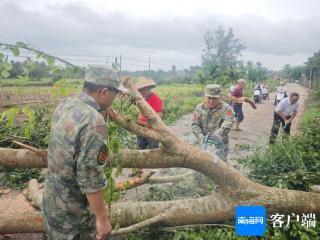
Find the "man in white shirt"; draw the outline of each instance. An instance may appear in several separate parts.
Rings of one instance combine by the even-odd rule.
[[[280,125],[281,124],[283,128],[283,132],[287,134],[288,136],[290,133],[290,129],[292,120],[295,118],[299,109],[299,105],[298,101],[299,97],[299,93],[294,92],[290,94],[290,97],[285,97],[287,98],[282,99],[276,108],[274,114],[273,126],[272,126],[270,139],[269,143],[272,144],[274,143],[279,131]]]

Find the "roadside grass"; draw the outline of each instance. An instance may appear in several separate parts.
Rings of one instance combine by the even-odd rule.
[[[320,151],[320,96],[319,92],[315,92],[309,99],[309,106],[307,110],[303,115],[300,122],[300,131],[297,135],[289,137],[284,136],[281,138],[277,139],[276,143],[269,146],[266,151],[257,150],[250,156],[240,161],[244,164],[252,171],[248,174],[252,179],[267,185],[282,188],[309,191],[311,185],[316,185],[320,184]]]

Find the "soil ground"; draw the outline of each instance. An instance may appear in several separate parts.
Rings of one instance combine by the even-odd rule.
[[[239,168],[241,173],[245,175],[248,170],[238,165],[238,159],[248,156],[256,148],[265,148],[267,145],[272,123],[275,106],[273,105],[275,93],[271,93],[270,98],[257,105],[258,107],[256,110],[252,109],[249,104],[244,104],[244,111],[245,117],[244,121],[241,125],[242,131],[231,131],[229,135],[230,139],[228,163],[235,167]],[[0,188],[1,204],[0,212],[5,209],[13,209],[16,211],[27,211],[32,210],[33,207],[27,202],[22,194],[18,192]],[[300,111],[294,120],[292,126],[292,133],[295,134],[298,130],[300,116],[306,110],[306,104],[310,90],[297,84],[291,83],[287,85],[289,95],[292,92],[298,92],[300,95]],[[191,114],[186,114],[174,124],[170,127],[174,133],[188,143],[193,143],[193,136],[191,132]],[[4,239],[27,240],[40,240],[42,235],[42,234],[32,233],[28,234],[0,235],[0,240]],[[144,186],[128,191],[128,193],[124,199],[137,198],[134,196],[140,196],[147,190]],[[157,170],[159,171],[158,175],[163,175],[164,171]],[[18,208],[12,208],[13,205]]]

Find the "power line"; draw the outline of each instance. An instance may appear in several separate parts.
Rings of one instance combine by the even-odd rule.
[[[147,62],[145,65],[133,63],[122,62],[123,65],[127,65],[134,66],[143,67],[147,69],[148,67]]]
[[[143,63],[148,62],[148,59],[144,60],[142,60],[134,58],[128,57],[124,57],[124,59],[130,60],[138,62],[145,62]]]
[[[132,66],[147,69],[150,71],[155,68],[160,69],[164,67],[171,69],[172,67],[170,65],[151,61],[151,58],[144,60],[128,57],[124,57],[120,54],[120,61],[118,64],[118,57],[113,57],[108,55],[104,56],[85,55],[81,54],[76,54],[72,55],[58,55],[61,56],[69,56],[68,58],[64,58],[65,60],[77,62],[95,63],[99,63],[111,65],[111,63],[115,61],[115,65],[123,70],[125,70],[125,65]],[[8,50],[2,50],[5,51],[8,56],[15,58],[33,58],[35,54],[30,53],[29,57],[25,55],[15,56]],[[92,58],[102,58],[102,57],[107,59],[105,60],[91,59]],[[76,57],[80,57],[80,56],[84,58],[73,58]],[[183,68],[176,65],[175,66],[180,68],[183,69]]]
[[[60,55],[59,53],[59,56],[74,57],[82,57],[99,58],[106,58],[108,63],[109,58],[118,60],[118,57],[114,56],[106,55],[107,56],[97,55],[98,56],[92,55],[84,55],[80,54],[66,55]],[[127,57],[120,55],[119,62],[118,66],[120,63],[120,57],[121,59],[122,64],[133,65],[131,66],[135,65],[131,63],[125,62],[127,63],[123,62],[123,60],[145,63],[147,67],[148,65],[148,59],[144,60],[137,59],[135,58]],[[80,60],[76,58],[77,59],[70,58],[66,58],[64,59],[69,60],[80,61]],[[85,59],[81,59],[81,61],[93,61],[93,60]],[[162,65],[167,67],[171,67],[171,66],[163,64],[155,64],[158,65]],[[103,62],[100,60],[95,60],[97,62]],[[142,66],[140,65],[139,65],[135,64],[137,66]],[[117,62],[118,64],[118,61]]]
[[[56,55],[67,57],[86,57],[101,58],[114,58],[117,56],[104,55],[106,56],[100,55],[90,55],[74,54],[58,54]]]
[[[127,57],[123,57],[123,59],[124,59],[140,62],[147,63],[149,62],[149,58],[145,60],[140,60],[135,58]],[[173,66],[171,65],[161,63],[153,62],[152,61],[152,65],[159,65],[164,66],[170,68]],[[183,69],[183,67],[182,67],[178,65],[178,67],[176,64],[172,64],[179,68]]]
[[[65,60],[79,62],[90,62],[103,63],[107,63],[107,61],[98,60],[94,60],[82,59],[73,59],[65,58]]]

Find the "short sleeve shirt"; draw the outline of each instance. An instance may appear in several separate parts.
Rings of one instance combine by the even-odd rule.
[[[232,93],[235,87],[235,85],[231,85],[229,89],[229,92]]]
[[[43,199],[43,210],[44,216],[52,228],[70,229],[83,227],[89,217],[93,214],[89,209],[85,193],[95,192],[105,188],[106,182],[103,168],[105,164],[108,154],[107,141],[107,132],[105,119],[100,113],[100,108],[93,98],[83,92],[73,98],[70,98],[59,105],[53,114],[48,151],[48,173],[46,177]]]
[[[232,96],[233,96],[237,98],[243,97],[243,88],[238,85],[233,89],[232,93],[231,91]]]
[[[291,104],[290,99],[287,97],[281,100],[276,108],[276,112],[281,112],[285,115],[284,116],[288,117],[294,112],[298,112],[299,110],[299,104],[297,101],[295,104]]]
[[[161,113],[163,108],[163,104],[161,99],[156,93],[152,93],[150,97],[146,100],[147,102],[153,109],[156,113]],[[147,118],[141,113],[140,113],[138,118],[138,122],[141,124],[146,125],[147,123]]]

